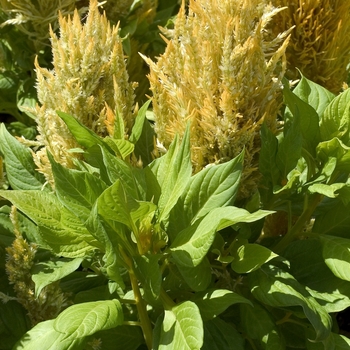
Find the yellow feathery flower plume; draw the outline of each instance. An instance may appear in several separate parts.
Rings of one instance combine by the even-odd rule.
[[[278,13],[272,27],[277,33],[293,26],[295,27],[291,34],[291,40],[286,52],[288,65],[288,69],[286,74],[288,78],[295,79],[299,77],[296,67],[309,79],[325,87],[336,94],[341,90],[343,83],[347,80],[348,72],[347,67],[350,61],[350,1],[340,0],[273,0],[272,3],[276,6],[287,6],[288,10]]]
[[[121,39],[118,34],[118,27],[111,27],[105,15],[99,15],[97,0],[91,0],[86,22],[82,24],[77,10],[72,17],[65,18],[59,16],[60,32],[59,38],[51,31],[51,40],[53,56],[53,71],[43,68],[36,61],[37,85],[38,98],[41,105],[36,108],[36,121],[38,125],[38,140],[43,147],[34,155],[34,159],[40,171],[45,174],[48,181],[53,185],[51,170],[46,153],[47,148],[56,161],[69,168],[74,168],[74,158],[78,156],[68,151],[78,146],[65,124],[56,113],[57,109],[70,114],[87,127],[103,137],[109,135],[113,137],[115,112],[124,119],[126,139],[134,123],[134,86],[129,81]]]
[[[153,99],[156,131],[160,142],[167,148],[177,133],[183,134],[188,120],[191,120],[191,136],[192,158],[195,173],[210,163],[224,162],[236,156],[245,148],[245,160],[240,198],[248,197],[256,190],[258,179],[258,155],[260,147],[259,131],[263,120],[275,132],[277,125],[277,114],[282,100],[281,81],[285,71],[285,52],[288,42],[288,30],[273,37],[266,27],[275,15],[282,10],[257,0],[232,1],[228,0],[191,0],[187,15],[183,5],[177,17],[171,39],[168,41],[165,53],[158,58],[156,63],[148,58],[144,58],[150,67],[149,77]]]

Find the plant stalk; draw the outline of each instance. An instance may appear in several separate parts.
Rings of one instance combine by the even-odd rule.
[[[121,248],[121,253],[125,262],[128,266],[128,271],[131,283],[132,288],[134,293],[135,301],[141,326],[143,333],[144,338],[148,349],[151,350],[152,348],[152,336],[153,332],[152,327],[147,311],[146,304],[143,299],[138,285],[138,281],[135,274],[133,269],[133,265],[132,260],[127,255]]]
[[[320,202],[323,198],[323,195],[319,194],[314,194],[308,199],[308,203],[303,212],[297,221],[294,226],[292,226],[285,236],[279,241],[273,249],[275,253],[280,254],[294,239],[300,235],[305,225],[311,218],[316,208]]]

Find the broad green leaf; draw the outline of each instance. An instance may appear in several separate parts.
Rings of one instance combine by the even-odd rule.
[[[281,350],[285,349],[285,347],[283,339],[279,333],[271,314],[267,312],[264,308],[259,305],[258,303],[254,302],[253,306],[245,304],[240,304],[240,310],[241,326],[246,334],[249,338],[257,341],[257,348],[261,349],[260,348],[268,350]]]
[[[204,258],[197,266],[191,267],[184,266],[177,264],[178,269],[183,279],[191,289],[198,292],[206,290],[211,282],[212,278],[211,266],[207,258]]]
[[[318,183],[319,184],[315,183],[317,184],[312,184],[312,185],[308,187],[308,191],[312,194],[313,193],[318,193],[330,198],[335,198],[339,195],[338,194],[337,192],[346,184],[344,184],[337,183],[329,185]]]
[[[11,245],[14,238],[15,237],[13,231],[13,225],[10,218],[11,208],[8,206],[4,206],[0,208],[0,246],[7,247]],[[29,219],[24,215],[17,211],[17,222],[19,230],[24,237],[32,242],[39,244],[43,243],[42,240],[38,234],[38,229],[36,225]]]
[[[168,232],[173,237],[179,232],[198,219],[204,216],[212,210],[216,208],[233,204],[235,197],[237,193],[243,164],[243,151],[240,155],[228,162],[223,164],[210,166],[204,169],[195,175],[191,177],[190,181],[171,213]]]
[[[300,127],[300,121],[301,117],[296,113],[291,120],[291,124],[286,128],[285,126],[283,137],[282,134],[279,140],[278,150],[276,156],[276,164],[281,173],[282,179],[287,179],[287,175],[297,166],[298,161],[301,156],[302,146],[302,142],[303,140]]]
[[[350,239],[341,238],[328,235],[319,235],[323,248],[322,250],[324,259],[326,264],[335,276],[343,280],[350,281]]]
[[[131,212],[135,211],[139,208],[139,204],[131,197],[127,196],[123,187],[119,179],[113,185],[106,189],[98,199],[97,203],[98,207],[98,211],[101,216],[107,220],[111,220],[125,224],[130,230],[135,230],[135,223],[133,222]]]
[[[308,291],[328,313],[340,312],[350,306],[350,282],[345,281],[335,277],[325,263],[322,253],[322,242],[318,239],[299,240],[291,243],[284,252],[284,256],[290,263],[290,271],[294,277],[298,280],[298,282],[305,286]]]
[[[123,245],[127,244],[126,238],[124,236],[124,231],[122,226],[118,227],[109,225],[99,216],[98,211],[98,207],[96,203],[92,210],[89,218],[86,223],[87,226],[92,235],[101,243],[104,254],[103,260],[105,264],[103,267],[107,276],[112,280],[118,283],[121,288],[124,288],[124,283],[119,270],[120,267],[123,266],[123,262],[120,257],[120,254],[118,250],[118,245]]]
[[[209,321],[204,322],[204,342],[203,346],[200,350],[244,350],[244,340],[240,333],[230,324],[224,321],[219,318],[214,319]]]
[[[115,155],[117,155],[123,159],[124,159],[131,154],[134,150],[134,144],[127,140],[123,139],[115,139],[108,136],[107,137],[103,139],[103,142],[110,147],[113,151]]]
[[[329,336],[332,325],[331,317],[328,314],[306,290],[292,275],[274,266],[263,265],[260,269],[250,274],[249,277],[252,293],[257,300],[269,306],[286,308],[290,307],[299,306],[302,308],[304,313],[314,328],[316,335],[316,342],[325,339]]]
[[[74,271],[79,267],[83,260],[83,258],[77,258],[73,260],[68,260],[66,259],[37,263],[32,270],[32,279],[35,284],[35,296],[38,297],[43,288],[51,283],[59,280],[68,275]]]
[[[39,234],[45,243],[45,247],[51,249],[55,254],[70,258],[83,257],[88,251],[92,250],[91,244],[97,243],[91,235],[76,216],[68,211],[58,200],[54,195],[46,192],[33,190],[31,191],[0,191],[0,195],[12,202],[15,206],[32,220],[39,226]]]
[[[104,140],[72,116],[66,113],[59,111],[57,111],[58,116],[65,122],[68,128],[75,138],[80,145],[86,148],[89,148],[95,145],[99,145],[107,149],[112,153],[113,153],[112,149],[103,141]]]
[[[269,181],[273,185],[279,184],[278,182],[280,178],[280,172],[276,164],[276,159],[278,148],[278,141],[276,137],[268,127],[263,123],[260,131],[261,135],[261,148],[259,156],[259,170]]]
[[[109,330],[97,332],[93,338],[100,339],[104,350],[136,350],[140,348],[140,345],[144,344],[144,339],[141,327],[127,326],[122,325],[115,328]]]
[[[104,191],[97,201],[98,209],[98,214],[103,218],[106,223],[112,227],[116,224],[120,223],[127,226],[133,233],[136,239],[138,249],[140,254],[147,252],[151,247],[153,234],[151,227],[151,221],[157,208],[156,205],[150,202],[137,201],[128,195],[126,193],[118,179],[114,184]],[[118,234],[119,228],[117,228],[116,232],[122,239],[124,245],[131,241],[131,238],[127,239],[125,235],[122,237],[119,232]]]
[[[148,100],[139,110],[137,115],[135,119],[134,125],[131,132],[129,139],[131,143],[136,144],[139,140],[141,136],[143,129],[145,121],[147,122],[146,115],[147,110],[152,100]]]
[[[331,101],[334,99],[335,95],[326,89],[322,86],[309,80],[302,75],[302,77],[300,81],[296,87],[293,91],[294,94],[309,105],[314,108],[318,115],[322,118],[324,111]]]
[[[187,128],[180,145],[177,136],[170,146],[168,152],[162,157],[157,159],[150,164],[150,168],[154,174],[155,174],[161,189],[160,197],[158,202],[159,212],[159,222],[167,220],[171,210],[175,205],[187,186],[191,176],[192,168],[190,157],[190,135],[189,126]]]
[[[350,339],[347,337],[346,336],[334,333],[332,333],[332,335],[335,345],[335,350],[348,350],[350,346]]]
[[[78,217],[83,222],[85,222],[89,215],[93,205],[102,192],[107,188],[106,184],[101,180],[95,176],[87,172],[79,171],[72,169],[67,169],[60,164],[55,162],[52,156],[48,154],[51,163],[53,175],[54,176],[56,193],[58,198],[64,206]]]
[[[62,290],[64,292],[76,294],[80,292],[92,289],[105,284],[106,282],[106,277],[101,274],[98,275],[90,271],[81,271],[77,270],[65,277],[60,281],[60,287]]]
[[[109,178],[112,184],[118,180],[120,180],[124,188],[128,192],[132,198],[141,200],[145,198],[145,188],[146,186],[143,172],[120,159],[114,156],[105,150],[101,146],[101,150],[103,157],[103,161]]]
[[[3,155],[5,160],[5,167],[8,180],[14,190],[38,190],[42,189],[45,182],[44,176],[37,171],[37,167],[34,162],[32,154],[30,149],[23,145],[12,136],[10,134],[6,129],[4,124],[0,124],[0,151]]]
[[[175,239],[170,248],[173,257],[179,265],[190,267],[197,266],[202,260],[209,250],[214,240],[216,231],[218,231],[222,229],[235,224],[244,222],[248,223],[256,221],[270,214],[272,212],[260,210],[252,214],[242,208],[230,207],[215,208],[203,218],[198,220],[192,225],[180,232]]]
[[[350,204],[345,204],[341,201],[334,201],[331,207],[327,208],[324,212],[319,213],[316,217],[313,228],[313,232],[321,234],[333,235],[338,236],[348,237],[350,228]]]
[[[16,350],[36,350],[40,349],[51,350],[83,350],[85,346],[84,338],[66,339],[65,334],[55,330],[54,326],[55,320],[48,320],[50,321],[45,321],[38,324],[25,334],[16,344],[13,349]]]
[[[290,138],[297,140],[292,134],[295,132],[299,132],[302,139],[301,141],[304,147],[310,154],[314,155],[315,146],[321,141],[320,136],[319,117],[313,105],[310,104],[307,90],[305,79],[301,84],[300,89],[296,88],[296,92],[300,94],[306,101],[298,97],[296,93],[290,91],[288,84],[284,84],[283,94],[285,102],[288,107],[285,112],[285,123],[288,128],[294,128],[293,124],[297,123],[295,130],[291,135]],[[299,140],[296,145],[300,142]]]
[[[261,245],[257,244],[252,244],[248,243],[239,247],[236,254],[231,266],[234,271],[240,274],[249,273],[256,270],[261,266],[279,255],[277,255],[267,248]]]
[[[350,113],[350,90],[348,89],[343,92],[334,98],[327,107],[324,112],[323,118],[321,119],[320,126],[321,136],[323,141],[329,140],[335,137],[339,138],[344,144],[349,145],[349,137],[350,133],[349,129]]]
[[[12,300],[5,302],[5,300],[1,300],[0,305],[0,349],[4,350],[9,349],[13,349],[14,344],[31,328],[31,323],[28,317],[27,311],[19,302]],[[9,286],[8,281],[4,282],[7,278],[5,272],[2,272],[3,277],[0,277],[1,292],[8,294],[12,288],[12,285],[7,291],[5,285]]]
[[[115,112],[114,128],[114,132],[113,137],[116,139],[124,139],[125,135],[125,127],[123,117],[119,112],[117,109]]]
[[[155,157],[154,157],[153,153],[155,149],[155,143],[156,137],[154,128],[149,121],[145,118],[141,135],[135,145],[134,153],[138,160],[140,156],[144,167],[151,163]]]
[[[335,158],[337,161],[337,169],[349,172],[350,170],[350,147],[346,146],[339,138],[335,137],[333,139],[319,143],[316,149],[317,157],[323,164],[326,164],[330,158]]]
[[[64,334],[64,339],[68,339],[72,340],[82,338],[93,334],[98,331],[110,329],[118,326],[123,323],[124,319],[122,308],[120,302],[115,299],[111,300],[108,300],[84,303],[70,306],[62,312],[59,315],[54,321],[53,326],[56,331]]]
[[[200,293],[196,293],[192,301],[196,303],[200,311],[203,321],[209,320],[215,318],[223,312],[230,306],[237,303],[245,303],[252,304],[249,300],[236,293],[229,290],[223,289],[217,289],[215,290],[211,290]]]
[[[148,254],[150,255],[138,255],[133,257],[135,266],[135,273],[138,279],[141,283],[143,287],[145,295],[150,295],[151,299],[155,300],[159,298],[161,287],[162,277],[159,264],[159,260],[160,256],[156,255]]]
[[[200,350],[203,344],[203,324],[198,307],[194,303],[187,301],[173,307],[171,310],[165,310],[165,313],[158,345],[154,350]]]

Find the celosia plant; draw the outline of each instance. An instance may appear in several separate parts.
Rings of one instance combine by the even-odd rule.
[[[241,191],[241,197],[247,197],[256,189],[258,174],[257,170],[258,154],[260,148],[259,131],[263,120],[274,133],[277,127],[277,114],[282,100],[281,83],[286,64],[284,55],[288,42],[288,30],[272,38],[266,27],[276,14],[282,10],[256,0],[233,2],[229,0],[219,1],[200,0],[190,1],[188,15],[183,6],[176,19],[175,26],[165,52],[155,63],[146,58],[151,70],[149,77],[153,98],[156,132],[161,143],[167,148],[177,133],[183,134],[187,121],[191,120],[192,161],[196,172],[209,164],[223,162],[233,158],[245,148],[246,152]]]
[[[272,3],[277,6],[287,6],[288,9],[279,13],[276,17],[273,23],[273,28],[277,33],[281,31],[286,30],[294,25],[296,29],[292,31],[290,43],[286,51],[288,66],[287,76],[291,79],[295,79],[299,78],[299,74],[296,68],[300,70],[303,75],[328,89],[334,93],[338,93],[342,88],[343,83],[347,81],[348,73],[348,66],[350,59],[350,50],[349,46],[350,36],[350,2],[342,0],[309,0],[305,1],[293,0],[273,0]]]
[[[51,30],[51,36],[53,56],[53,71],[43,68],[36,62],[38,98],[42,106],[37,106],[35,113],[39,131],[38,142],[43,147],[34,155],[37,166],[45,175],[48,181],[52,182],[50,165],[47,159],[46,151],[49,150],[57,161],[70,168],[74,167],[74,160],[77,156],[70,152],[70,149],[77,147],[77,143],[63,122],[56,113],[56,109],[71,114],[81,123],[101,136],[114,136],[114,122],[117,114],[124,124],[125,134],[126,139],[134,121],[134,86],[128,81],[128,77],[121,39],[118,34],[118,27],[111,27],[105,15],[99,15],[97,0],[90,2],[89,12],[84,26],[76,10],[73,18],[64,18],[61,14],[59,19],[60,29],[60,35],[59,39]]]

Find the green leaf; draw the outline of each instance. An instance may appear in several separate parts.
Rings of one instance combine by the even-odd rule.
[[[313,108],[321,119],[323,116],[324,111],[331,101],[334,99],[335,95],[326,89],[322,86],[309,80],[302,75],[302,77],[300,81],[296,87],[292,92],[303,101]]]
[[[256,270],[269,261],[274,258],[278,256],[267,248],[261,245],[257,244],[252,244],[248,243],[239,247],[235,256],[235,260],[233,260],[231,266],[234,271],[240,274],[249,273]]]
[[[157,159],[150,164],[150,168],[155,175],[161,188],[161,193],[158,204],[159,210],[159,222],[167,220],[171,210],[175,205],[187,186],[191,176],[192,168],[190,156],[190,133],[188,126],[183,137],[181,144],[179,144],[177,136],[170,146],[168,152],[162,157]]]
[[[332,333],[332,335],[335,345],[335,350],[348,350],[350,346],[350,339],[347,337],[346,337],[343,335]]]
[[[197,306],[193,302],[187,301],[173,307],[171,310],[165,310],[165,313],[160,335],[159,342],[154,348],[157,350],[200,350],[203,344],[203,323]]]
[[[317,157],[323,164],[327,163],[331,157],[335,158],[337,161],[337,169],[343,171],[350,172],[350,147],[346,146],[339,138],[333,138],[333,139],[319,143],[316,149]]]
[[[204,342],[203,346],[200,350],[244,350],[244,339],[232,325],[218,318],[208,321],[204,322]]]
[[[147,122],[146,115],[147,110],[152,100],[148,100],[148,101],[144,103],[142,107],[140,108],[136,117],[135,120],[129,140],[134,144],[136,144],[139,140],[141,136],[143,129],[145,121]]]
[[[314,107],[309,102],[309,98],[315,103],[316,93],[311,96],[310,95],[309,87],[306,80],[302,80],[300,88],[296,87],[296,93],[290,91],[288,84],[284,84],[284,88],[283,90],[285,102],[288,107],[285,112],[285,122],[287,126],[293,128],[293,124],[297,122],[297,126],[293,132],[299,132],[302,140],[303,147],[311,154],[314,155],[314,151],[317,144],[321,141],[320,136],[319,117]],[[301,140],[298,140],[296,144],[297,146]],[[302,96],[303,99],[299,98],[298,95]],[[291,139],[295,138],[295,133],[293,138],[291,135]],[[291,126],[287,125],[291,123]]]
[[[120,257],[120,254],[118,250],[118,245],[121,244],[122,246],[126,244],[126,237],[125,239],[124,234],[123,226],[111,226],[100,217],[98,213],[98,207],[96,203],[92,210],[89,218],[86,223],[87,226],[92,235],[101,243],[101,247],[105,254],[104,255],[103,260],[105,264],[103,267],[106,271],[106,275],[112,280],[118,283],[121,288],[125,288],[124,283],[119,270],[120,267],[123,266],[123,262]]]
[[[115,183],[102,193],[97,202],[98,208],[98,213],[112,228],[117,222],[126,225],[133,233],[136,238],[140,254],[143,250],[148,251],[150,247],[144,246],[151,237],[141,237],[141,233],[150,234],[152,232],[141,232],[142,230],[141,224],[146,218],[150,218],[153,216],[156,209],[156,205],[150,202],[137,201],[127,194],[123,188],[123,187],[118,179]],[[127,244],[129,240],[124,237],[120,236],[123,240],[123,244]]]
[[[285,347],[283,339],[279,333],[274,321],[269,313],[262,307],[258,303],[254,302],[253,307],[249,305],[245,304],[240,304],[241,325],[244,331],[250,339],[258,341],[260,346],[256,347],[269,350],[281,350],[285,349]]]
[[[139,204],[131,197],[127,197],[127,196],[121,183],[118,179],[114,184],[105,190],[99,198],[97,203],[99,209],[98,211],[101,216],[108,220],[111,220],[125,224],[128,228],[133,230],[135,227],[131,214],[132,211],[136,211],[139,207]]]
[[[78,143],[85,148],[89,148],[95,145],[99,145],[105,148],[112,153],[114,153],[109,146],[104,142],[102,138],[97,135],[92,131],[72,116],[66,113],[59,111],[57,111],[58,116],[65,122],[68,128],[75,138]]]
[[[128,156],[134,151],[134,146],[130,141],[123,139],[115,139],[108,136],[104,138],[103,142],[107,145],[113,150],[114,154],[119,156],[120,157],[124,160]]]
[[[247,303],[252,305],[249,300],[236,293],[229,290],[223,289],[218,289],[214,290],[211,290],[196,294],[192,301],[196,303],[200,311],[203,321],[209,320],[215,318],[223,312],[230,306],[237,303]]]
[[[145,118],[143,126],[142,132],[138,140],[135,145],[134,153],[138,160],[141,156],[141,159],[144,167],[145,166],[151,163],[155,157],[153,153],[155,149],[155,143],[156,137],[154,129],[150,122]]]
[[[276,137],[268,127],[263,123],[260,131],[261,135],[261,148],[259,158],[259,170],[271,183],[273,185],[279,184],[278,182],[281,176],[279,169],[276,166],[276,158],[278,150],[278,141]]]
[[[32,270],[32,279],[35,284],[35,294],[36,298],[38,297],[43,288],[51,283],[59,280],[73,272],[78,269],[84,258],[77,258],[73,260],[68,260],[66,259],[37,263]]]
[[[342,280],[336,277],[326,265],[323,257],[321,240],[317,239],[300,240],[293,242],[289,245],[284,253],[284,257],[290,262],[290,271],[295,278],[302,284],[307,287],[308,291],[328,313],[340,312],[350,306],[350,282]]]
[[[37,166],[35,165],[31,151],[29,148],[23,145],[12,136],[10,134],[6,129],[4,124],[0,124],[0,151],[3,155],[5,160],[5,167],[8,180],[10,183],[12,188],[16,190],[38,190],[42,189],[45,182],[45,177],[36,170]]]
[[[119,112],[117,109],[115,112],[114,128],[114,132],[113,137],[120,140],[124,139],[125,135],[125,127],[123,117]]]
[[[0,303],[0,349],[5,350],[9,349],[13,349],[14,344],[31,328],[31,323],[27,315],[27,312],[19,302],[12,300],[5,302],[3,299]],[[5,282],[5,279],[8,279],[4,271],[1,278],[0,276],[1,293],[8,293],[5,289],[5,283],[8,285],[7,281]]]
[[[321,239],[323,249],[322,250],[324,259],[326,264],[335,276],[343,280],[350,281],[350,239],[348,239],[326,235],[319,235],[320,241]]]
[[[100,339],[103,346],[103,350],[135,350],[139,349],[141,344],[144,344],[144,340],[142,331],[140,327],[130,326],[126,326],[122,325],[115,328],[109,330],[97,332],[94,336],[96,339]]]
[[[302,144],[302,136],[300,126],[300,118],[299,114],[295,114],[291,120],[291,124],[285,127],[283,137],[280,138],[276,158],[276,164],[281,173],[283,179],[286,179],[288,174],[297,166],[297,163],[301,156]]]
[[[195,175],[191,177],[190,181],[173,210],[172,210],[169,224],[168,233],[173,236],[198,219],[203,217],[213,209],[233,204],[235,198],[238,190],[241,173],[243,165],[243,151],[241,154],[230,161],[223,164],[210,166],[204,169]]]
[[[249,279],[252,293],[257,300],[269,306],[286,308],[290,307],[299,306],[303,309],[304,313],[314,328],[316,333],[316,342],[325,339],[329,336],[332,325],[331,317],[328,314],[306,290],[305,288],[296,281],[292,275],[274,266],[263,265],[260,269],[250,274]]]
[[[16,344],[13,349],[20,350],[36,350],[40,349],[51,350],[82,350],[85,348],[84,339],[80,338],[74,339],[66,339],[65,335],[58,331],[54,330],[54,324],[55,320],[48,320],[50,321],[45,321],[38,324],[25,334]]]
[[[115,299],[111,300],[108,300],[84,303],[70,306],[62,312],[59,315],[54,321],[53,326],[56,331],[64,334],[64,339],[68,339],[72,340],[82,338],[93,334],[98,331],[110,329],[121,325],[124,321],[123,311],[119,301]]]
[[[184,266],[177,264],[178,269],[183,279],[192,290],[198,292],[206,290],[211,282],[212,278],[211,266],[208,259],[205,257],[197,266],[191,267]]]
[[[350,221],[350,205],[344,203],[340,201],[336,201],[331,203],[333,204],[323,212],[319,213],[316,217],[313,228],[313,232],[330,235],[349,237]]]
[[[41,239],[40,244],[43,243],[46,248],[50,248],[54,253],[68,258],[83,257],[88,251],[92,250],[91,244],[95,243],[94,239],[78,218],[67,210],[63,206],[54,195],[46,192],[33,190],[31,191],[0,191],[0,195],[12,202],[15,206],[32,220],[39,226],[39,235]]]
[[[349,145],[349,138],[350,134],[349,130],[350,112],[350,90],[348,89],[343,92],[334,98],[327,107],[324,112],[323,118],[321,120],[320,124],[320,128],[322,140],[329,140],[335,137],[339,138],[344,144]]]
[[[162,279],[159,263],[160,256],[156,255],[145,255],[139,256],[139,255],[133,257],[135,264],[135,273],[138,279],[141,283],[144,289],[144,293],[152,299],[157,300],[160,294]]]
[[[95,176],[87,172],[79,171],[72,169],[67,169],[60,164],[55,162],[52,156],[48,154],[49,159],[51,163],[55,184],[55,188],[57,196],[60,201],[64,206],[78,217],[81,221],[85,222],[89,215],[93,205],[102,192],[107,188],[106,184],[101,180]]]
[[[323,184],[317,183],[319,184],[312,184],[312,185],[308,187],[308,191],[312,194],[313,193],[318,193],[330,198],[335,198],[339,195],[338,194],[337,192],[341,189],[341,187],[345,186],[345,184],[337,184],[339,183],[329,185]]]
[[[101,147],[102,157],[103,155],[103,161],[106,168],[107,173],[111,183],[115,183],[119,179],[126,191],[132,198],[141,200],[145,198],[145,191],[146,185],[143,172],[139,169],[133,167],[128,163],[118,158],[111,154]]]
[[[175,239],[170,248],[173,257],[179,265],[190,267],[197,266],[202,260],[209,250],[214,240],[216,231],[218,231],[232,225],[245,222],[247,223],[256,221],[270,214],[272,212],[260,210],[252,214],[243,209],[234,207],[224,207],[214,209],[203,218],[198,220],[192,225],[180,232]]]

